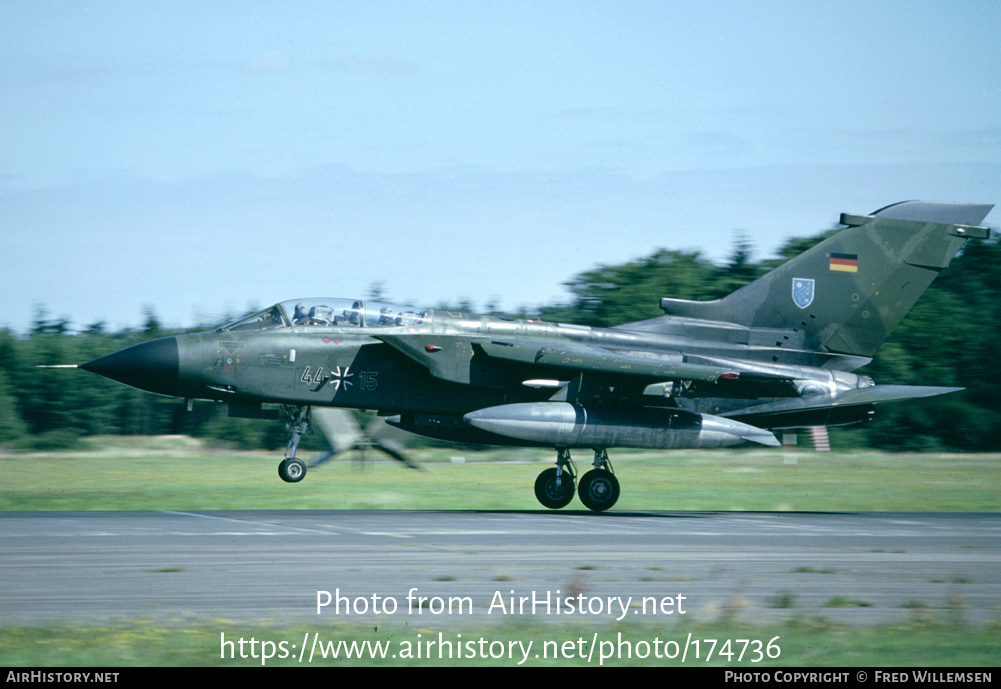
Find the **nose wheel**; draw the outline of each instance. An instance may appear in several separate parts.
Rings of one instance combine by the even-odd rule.
[[[306,464],[297,458],[289,458],[284,460],[279,464],[278,473],[281,479],[286,482],[293,483],[301,481],[306,476]]]

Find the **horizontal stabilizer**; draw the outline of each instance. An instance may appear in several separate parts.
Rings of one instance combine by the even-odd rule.
[[[800,398],[789,398],[745,408],[724,414],[728,418],[737,419],[757,426],[771,428],[787,428],[826,424],[811,423],[810,419],[818,419],[816,412],[833,412],[855,407],[866,407],[881,403],[929,397],[960,391],[964,388],[931,386],[877,385],[869,387],[849,390],[833,395],[816,395]]]

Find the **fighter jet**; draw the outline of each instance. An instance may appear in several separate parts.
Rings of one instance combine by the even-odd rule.
[[[857,424],[868,419],[879,403],[933,396],[961,389],[952,387],[881,385],[854,371],[865,365],[914,303],[970,238],[989,238],[989,229],[979,226],[993,206],[909,201],[891,205],[868,215],[841,214],[843,230],[757,280],[719,300],[703,302],[662,298],[663,316],[604,328],[423,309],[364,300],[317,298],[285,301],[211,331],[162,338],[136,345],[83,364],[80,368],[156,394],[227,403],[230,416],[267,418],[278,412],[261,406],[277,404],[287,419],[289,442],[277,473],[292,484],[305,478],[307,465],[295,455],[301,435],[309,432],[312,407],[376,410],[389,424],[417,434],[466,443],[549,447],[556,451],[555,465],[538,475],[534,493],[545,508],[563,508],[577,495],[588,509],[602,511],[615,505],[621,490],[606,452],[612,448],[716,448],[741,444],[778,445],[774,431]],[[593,451],[592,468],[579,476],[570,451]]]

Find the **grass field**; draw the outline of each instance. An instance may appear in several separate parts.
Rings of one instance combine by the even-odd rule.
[[[554,461],[550,451],[429,449],[410,451],[424,471],[410,471],[370,451],[364,464],[355,455],[311,472],[301,484],[285,484],[276,476],[280,453],[212,449],[188,437],[89,438],[80,451],[36,452],[0,451],[0,510],[400,509],[539,510],[532,488],[536,475]],[[794,457],[777,450],[678,452],[615,451],[612,457],[623,491],[615,510],[804,511],[1001,511],[1001,455],[842,453],[816,453],[801,449]],[[0,666],[254,664],[247,660],[218,660],[220,638],[301,639],[310,630],[269,621],[251,625],[224,620],[133,620],[86,625],[0,626]],[[693,630],[704,638],[781,638],[782,655],[766,665],[891,666],[922,665],[995,666],[1001,658],[1001,625],[973,626],[914,611],[906,623],[862,629],[848,628],[822,618],[793,619],[780,625],[745,629],[724,619]],[[400,639],[405,631],[338,624],[321,631],[329,642]],[[464,628],[464,638],[536,640],[540,644],[552,634],[549,627]],[[652,639],[651,630],[629,625],[607,630],[635,643]],[[631,659],[628,664],[666,665],[678,662],[652,657]],[[494,664],[498,661],[469,659],[445,664]],[[589,452],[575,457],[583,471],[589,466]],[[565,630],[572,636],[592,633],[585,628]],[[398,659],[395,663],[422,665],[428,661]],[[718,657],[708,664],[738,664]],[[268,665],[294,664],[275,658]]]
[[[701,666],[733,666],[771,668],[778,666],[878,667],[947,666],[962,668],[998,666],[1001,653],[1001,625],[972,628],[916,619],[904,623],[864,629],[851,628],[819,620],[800,620],[776,627],[751,627],[725,623],[686,626],[685,633],[675,635],[669,630],[630,625],[598,630],[598,648],[590,659],[570,657],[591,644],[563,646],[563,640],[592,642],[596,628],[584,625],[564,629],[557,633],[543,625],[524,624],[462,629],[464,642],[474,641],[476,654],[488,657],[473,657],[466,646],[463,658],[440,659],[433,652],[416,658],[416,645],[409,646],[415,657],[390,659],[410,644],[437,638],[440,630],[338,624],[324,628],[267,624],[248,625],[222,621],[126,621],[110,624],[28,628],[0,628],[0,664],[11,667],[80,666],[101,667],[142,666],[283,666],[378,665],[382,666],[481,665],[532,666],[556,665]],[[278,647],[271,658],[251,657],[250,639],[285,641],[287,649],[315,633],[321,635],[326,651],[338,644],[384,644],[389,650],[386,660],[342,657],[347,649],[340,647],[341,658],[315,656],[311,663],[281,656]],[[710,643],[700,641],[699,659],[691,648],[683,663],[675,643],[684,643],[690,631],[695,639],[719,641],[709,658]],[[515,651],[515,659],[490,657],[490,652],[512,643],[533,646],[527,661]],[[231,649],[232,657],[220,658],[223,640],[246,640],[246,658],[239,658],[239,645]],[[546,658],[543,649],[566,655]],[[443,632],[445,640],[457,641],[455,633]],[[481,647],[477,642],[482,638],[488,643]]]
[[[536,475],[553,463],[552,451],[512,449],[480,451],[432,449],[410,451],[424,471],[409,470],[371,451],[363,464],[358,453],[311,471],[300,484],[285,484],[276,476],[280,453],[210,449],[187,437],[154,438],[89,438],[85,450],[52,452],[0,452],[4,480],[0,492],[0,510],[287,509],[540,509],[532,491]],[[848,453],[800,451],[791,457],[780,450],[655,452],[619,450],[611,454],[623,491],[615,510],[866,511],[1000,511],[1001,503],[1001,455]],[[576,455],[581,472],[589,468],[590,452]]]

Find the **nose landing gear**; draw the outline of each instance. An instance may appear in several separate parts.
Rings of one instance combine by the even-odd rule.
[[[286,430],[289,434],[290,438],[286,449],[285,458],[279,465],[278,470],[279,477],[285,482],[294,483],[301,481],[306,475],[306,464],[295,456],[301,436],[311,432],[309,417],[310,407],[306,406],[301,407],[282,405],[281,410],[290,417],[286,425]]]

